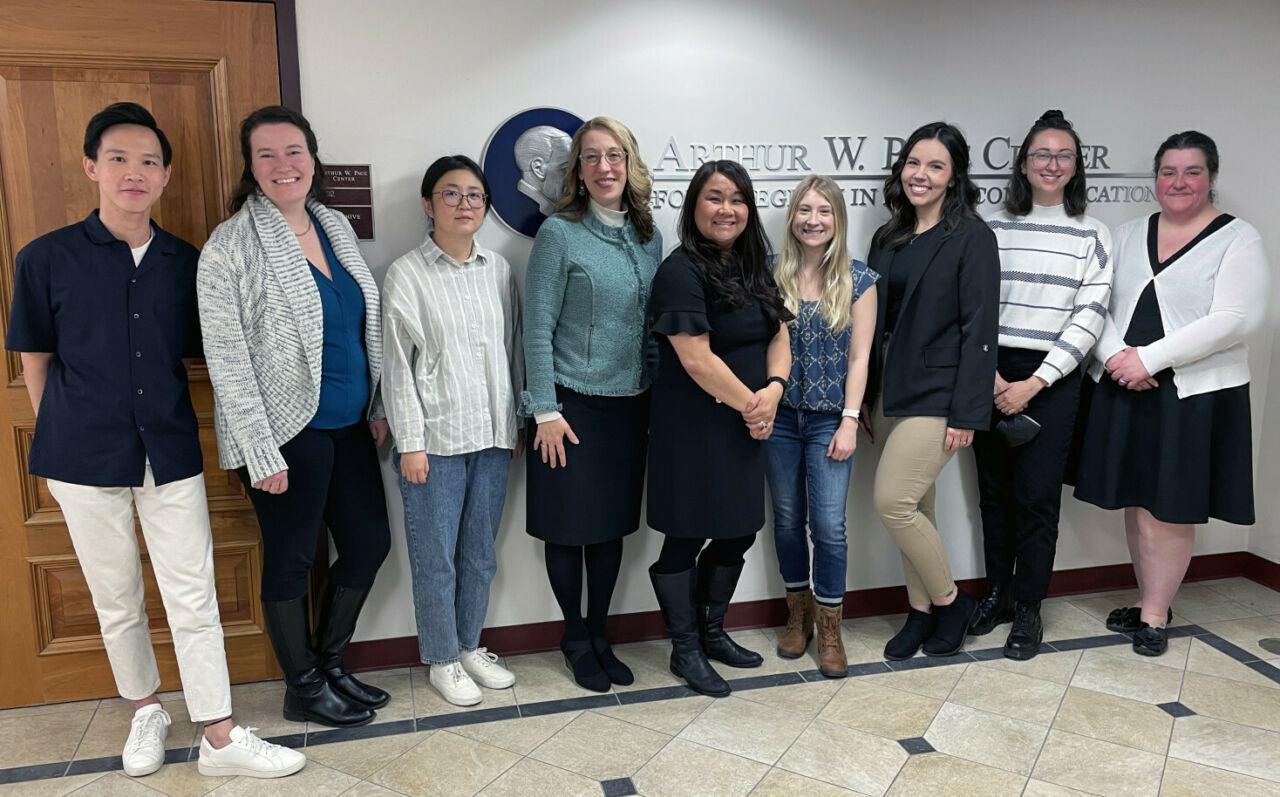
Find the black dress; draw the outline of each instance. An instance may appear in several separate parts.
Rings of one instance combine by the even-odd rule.
[[[681,333],[696,335],[708,333],[711,350],[753,391],[764,386],[767,378],[766,351],[777,329],[758,301],[736,308],[726,306],[705,279],[701,269],[681,250],[675,251],[660,265],[653,284],[651,303],[652,332],[659,338],[659,372],[652,389],[648,467],[647,519],[649,527],[678,538],[730,539],[756,533],[764,524],[764,443],[751,438],[740,413],[715,399],[699,387],[684,369],[666,336]]]
[[[1171,368],[1153,374],[1159,386],[1148,391],[1130,391],[1104,375],[1093,392],[1076,478],[1075,497],[1106,509],[1142,506],[1161,522],[1183,524],[1204,524],[1211,517],[1242,525],[1254,524],[1251,417],[1248,383],[1179,399]],[[1153,281],[1140,296],[1124,338],[1126,345],[1136,347],[1147,345],[1166,336]],[[1224,213],[1180,251],[1161,264],[1157,252],[1157,213],[1149,221],[1147,248],[1153,276],[1234,218]]]

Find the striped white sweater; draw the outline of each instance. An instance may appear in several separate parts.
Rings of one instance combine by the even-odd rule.
[[[1002,209],[987,221],[997,238],[1002,269],[999,323],[999,346],[1047,352],[1035,374],[1050,385],[1082,364],[1101,334],[1110,296],[1112,279],[1112,238],[1107,226],[1089,216],[1068,217],[1062,205],[1050,207],[1033,206],[1027,216],[1014,216]]]
[[[311,422],[318,405],[322,371],[323,323],[321,299],[305,255],[281,213],[260,192],[250,196],[239,211],[215,229],[201,252],[197,274],[197,290],[205,355],[215,396],[215,423],[221,468],[246,466],[253,483],[288,468],[278,449]],[[377,286],[356,245],[356,237],[345,216],[308,199],[308,207],[317,218],[340,263],[361,288],[365,302],[364,343],[367,355],[370,388],[369,417],[382,417],[379,384],[382,356],[381,316]]]

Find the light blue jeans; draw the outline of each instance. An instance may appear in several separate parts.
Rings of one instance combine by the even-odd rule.
[[[774,541],[782,577],[788,591],[802,591],[810,586],[810,551],[805,532],[807,523],[813,546],[813,591],[818,602],[830,606],[841,605],[845,596],[847,557],[846,522],[846,503],[853,457],[839,463],[827,456],[827,448],[841,421],[840,415],[801,410],[780,406],[775,419],[773,432],[766,442],[766,473],[771,495],[774,520]]]
[[[471,453],[451,456],[428,455],[429,472],[424,484],[414,484],[398,476],[403,503],[421,662],[430,665],[458,662],[461,654],[477,649],[488,605],[490,585],[496,571],[495,543],[503,512],[511,450],[492,448]],[[400,453],[395,451],[392,458],[398,473],[400,468]]]

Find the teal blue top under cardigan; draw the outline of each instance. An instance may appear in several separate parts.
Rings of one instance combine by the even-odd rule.
[[[609,227],[588,211],[580,222],[557,216],[547,219],[538,232],[529,259],[524,300],[524,341],[527,389],[522,394],[520,415],[561,410],[554,391],[557,384],[587,395],[618,396],[635,395],[647,389],[652,381],[645,358],[648,343],[647,312],[651,284],[661,257],[661,234],[655,230],[650,241],[643,244],[629,218],[622,227]]]

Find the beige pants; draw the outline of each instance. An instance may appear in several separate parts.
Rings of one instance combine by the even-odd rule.
[[[128,700],[138,700],[154,694],[160,683],[144,601],[143,577],[133,515],[135,505],[170,628],[189,714],[193,722],[216,720],[231,716],[230,686],[215,590],[211,532],[202,474],[158,487],[148,464],[142,487],[104,488],[48,480],[49,491],[59,503],[99,619],[102,636],[119,693]]]
[[[901,550],[909,602],[916,606],[929,604],[932,598],[941,598],[951,594],[955,587],[946,553],[935,525],[934,506],[936,477],[955,453],[944,450],[947,419],[939,417],[884,417],[881,402],[877,402],[873,420],[873,431],[883,447],[874,481],[874,505],[883,523]]]

